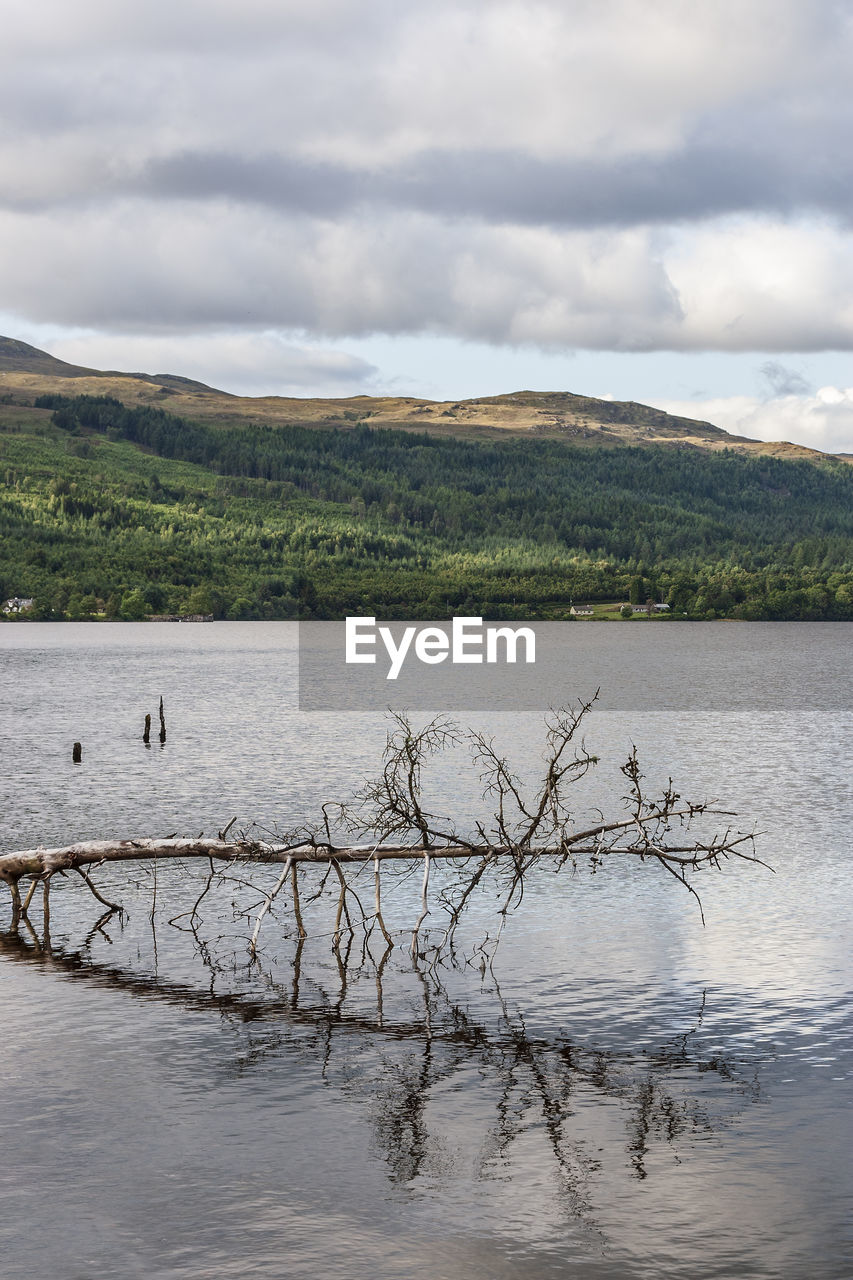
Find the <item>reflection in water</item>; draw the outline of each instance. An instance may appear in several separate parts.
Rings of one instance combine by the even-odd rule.
[[[654,1051],[615,1050],[574,1043],[564,1034],[529,1033],[522,1010],[512,1008],[495,982],[486,1012],[475,1015],[449,993],[438,971],[422,967],[388,948],[378,962],[356,969],[341,956],[334,985],[328,981],[329,967],[316,965],[303,940],[298,940],[289,966],[254,965],[250,983],[239,979],[203,945],[196,953],[201,962],[194,981],[136,971],[123,963],[109,964],[92,956],[96,940],[111,943],[122,922],[109,912],[98,920],[78,946],[54,942],[23,916],[18,928],[0,934],[0,959],[36,967],[91,986],[123,992],[135,1001],[158,1002],[189,1012],[213,1015],[242,1033],[223,1074],[234,1081],[277,1063],[303,1073],[308,1060],[326,1085],[369,1102],[374,1150],[382,1158],[391,1184],[409,1189],[442,1176],[442,1135],[434,1130],[435,1118],[454,1090],[468,1091],[489,1112],[476,1173],[480,1180],[500,1179],[514,1149],[537,1134],[549,1163],[551,1184],[566,1215],[597,1231],[590,1191],[607,1160],[619,1160],[635,1180],[647,1178],[649,1153],[667,1146],[677,1161],[679,1142],[714,1136],[748,1100],[759,1098],[757,1078],[744,1078],[738,1064],[723,1056],[703,1057],[692,1044],[703,1023],[704,999],[696,1010],[693,1028]],[[622,1139],[598,1147],[593,1114],[596,1107],[616,1108]],[[703,1085],[708,1072],[729,1087],[712,1095]],[[358,1000],[348,1000],[352,983],[359,987]],[[364,1000],[371,984],[374,999]]]

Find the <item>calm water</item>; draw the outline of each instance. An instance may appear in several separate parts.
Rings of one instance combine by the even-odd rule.
[[[578,790],[580,809],[619,802],[619,765],[635,741],[650,779],[672,776],[687,796],[718,795],[761,829],[760,853],[776,870],[739,866],[701,877],[707,927],[676,883],[642,866],[532,882],[501,942],[492,974],[474,966],[413,971],[402,945],[383,967],[356,943],[342,973],[329,946],[330,914],[323,898],[305,908],[312,937],[297,957],[286,905],[266,929],[260,966],[247,965],[241,911],[254,900],[242,884],[219,885],[202,904],[198,937],[168,921],[188,910],[205,884],[201,870],[99,870],[99,883],[129,906],[129,920],[95,929],[98,905],[70,878],[54,889],[49,944],[33,911],[33,931],[10,936],[7,903],[0,901],[2,1200],[0,1251],[3,1277],[380,1277],[480,1278],[537,1277],[838,1277],[852,1276],[850,857],[853,706],[849,669],[853,624],[563,626],[559,662],[543,675],[543,704],[604,690],[586,738],[603,762]],[[315,815],[323,800],[344,798],[376,767],[388,726],[379,714],[296,711],[296,628],[289,624],[0,626],[0,810],[4,850],[98,836],[213,832],[230,820],[283,828]],[[500,709],[466,717],[501,740],[523,776],[534,776],[542,739],[540,715]],[[481,810],[460,756],[438,763],[431,795],[465,820]],[[385,892],[388,923],[401,930],[417,916],[418,885],[389,868]],[[495,927],[496,888],[478,898],[463,941],[468,949]],[[142,719],[164,695],[169,733],[165,748],[141,744]],[[83,766],[71,765],[72,741],[83,742]]]

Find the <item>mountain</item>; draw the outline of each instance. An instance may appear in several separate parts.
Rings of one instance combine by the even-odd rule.
[[[103,371],[68,363],[22,341],[12,338],[0,336],[0,384],[10,388],[29,389],[44,382],[45,390],[56,391],[66,389],[57,384],[74,381],[74,388],[67,390],[69,394],[98,394],[80,388],[92,379],[122,382],[126,380],[139,384],[136,394],[144,394],[145,387],[150,387],[153,394],[162,393],[162,388],[171,388],[201,391],[213,396],[229,398],[227,393],[215,390],[202,383],[177,375]]]
[[[86,375],[97,376],[96,371],[67,363],[22,341],[6,337],[0,337],[0,373],[27,373],[68,378]]]
[[[786,442],[767,443],[732,435],[708,422],[675,416],[642,404],[598,399],[565,392],[521,392],[456,401],[437,402],[410,397],[355,397],[345,398],[239,397],[178,375],[101,371],[67,363],[16,339],[0,337],[0,402],[18,407],[31,406],[35,397],[53,392],[68,395],[113,395],[128,406],[158,405],[177,415],[222,426],[256,424],[348,428],[358,424],[467,439],[493,439],[510,436],[556,438],[583,447],[663,444],[715,450],[727,449],[789,458],[822,456],[818,451]]]
[[[626,597],[669,604],[665,617],[853,620],[853,466],[813,451],[739,440],[710,424],[667,415],[647,406],[533,391],[443,404],[401,397],[336,400],[242,399],[176,376],[105,372],[68,365],[24,344],[5,341],[0,372],[0,604],[15,597],[34,600],[30,616],[47,620],[211,614],[233,618],[341,618],[354,614],[423,619],[461,614],[504,619],[568,619],[574,602],[598,602],[614,618]]]

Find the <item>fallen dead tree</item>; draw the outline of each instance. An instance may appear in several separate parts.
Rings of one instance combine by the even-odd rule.
[[[569,788],[598,762],[577,736],[594,700],[552,713],[546,722],[545,771],[530,795],[488,737],[439,719],[416,731],[405,716],[395,716],[380,775],[346,804],[324,804],[321,820],[275,839],[227,838],[234,821],[214,839],[178,837],[85,841],[56,848],[39,848],[0,854],[0,878],[10,889],[14,925],[29,912],[35,893],[41,886],[45,923],[49,920],[51,882],[56,875],[78,874],[95,898],[112,913],[123,908],[103,895],[90,874],[93,869],[111,863],[207,860],[209,872],[203,892],[187,915],[192,923],[220,868],[283,866],[274,887],[259,891],[248,948],[255,954],[263,921],[288,883],[298,937],[306,937],[299,885],[300,872],[310,865],[325,867],[321,890],[332,873],[337,890],[333,945],[358,928],[378,928],[389,945],[393,940],[382,914],[382,863],[401,861],[422,872],[419,917],[406,932],[414,955],[419,949],[422,928],[430,912],[430,872],[435,861],[451,865],[455,876],[435,895],[445,921],[431,947],[437,952],[452,942],[460,917],[487,873],[495,873],[505,886],[498,911],[501,929],[508,913],[522,900],[526,878],[540,865],[577,870],[582,860],[593,873],[615,859],[637,860],[671,875],[702,904],[688,876],[732,858],[755,862],[754,833],[727,827],[703,836],[692,831],[700,820],[735,817],[714,803],[686,801],[669,781],[661,794],[651,798],[646,792],[635,748],[620,769],[627,783],[621,815],[580,823],[568,805]],[[463,825],[427,809],[423,799],[423,767],[428,758],[459,745],[467,745],[491,818]],[[344,868],[373,863],[373,902],[364,904]]]

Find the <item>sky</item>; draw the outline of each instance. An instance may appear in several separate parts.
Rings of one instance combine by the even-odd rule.
[[[0,69],[0,332],[93,367],[180,373],[241,394],[320,395],[388,394],[457,399],[531,388],[637,400],[754,436],[853,452],[853,3],[849,0],[484,0],[134,0],[32,0],[5,8]]]

